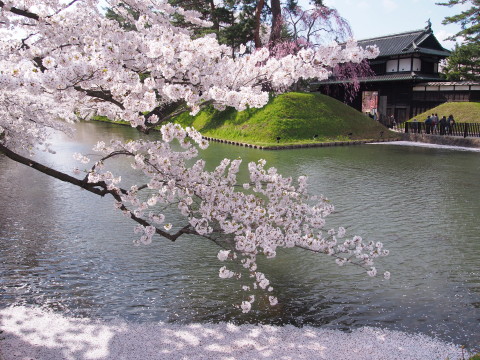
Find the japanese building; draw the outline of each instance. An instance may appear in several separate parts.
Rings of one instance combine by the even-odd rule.
[[[424,29],[357,41],[359,46],[377,45],[380,53],[377,58],[368,61],[374,74],[360,79],[360,90],[352,101],[347,103],[358,110],[373,115],[381,121],[389,118],[392,114],[397,122],[401,122],[447,101],[480,101],[480,83],[470,82],[460,82],[450,83],[441,78],[439,71],[440,62],[450,56],[450,51],[443,48],[432,32],[430,21]],[[343,101],[345,97],[340,81],[332,78],[325,81],[312,83],[312,90],[320,91]]]

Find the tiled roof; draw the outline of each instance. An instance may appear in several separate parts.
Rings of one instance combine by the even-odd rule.
[[[450,56],[451,52],[450,51],[445,49],[443,50],[430,49],[428,48],[422,47],[418,47],[418,50],[412,52],[424,53],[422,54],[426,54],[435,55],[446,57]]]
[[[401,54],[420,53],[433,54],[443,56],[447,56],[451,53],[442,47],[435,38],[430,27],[423,29],[373,38],[369,39],[359,40],[357,45],[364,47],[370,45],[376,45],[380,51],[379,57],[397,55]],[[430,37],[433,37],[438,45],[434,48],[422,46],[422,43]]]
[[[400,81],[405,80],[426,81],[430,81],[428,80],[434,81],[441,78],[437,75],[433,74],[423,74],[412,72],[414,73],[403,73],[389,74],[381,75],[360,79],[360,82],[366,82],[389,81]]]
[[[366,78],[359,78],[359,82],[375,82],[398,81],[412,80],[419,81],[433,81],[441,78],[437,75],[433,74],[424,74],[412,72],[407,73],[397,73],[381,75],[374,76]],[[351,82],[351,80],[344,80],[331,79],[318,82],[312,82],[311,85],[316,86],[321,85],[338,84]],[[434,82],[432,82],[432,84],[437,84]]]
[[[416,86],[461,86],[465,85],[469,86],[471,85],[475,86],[476,85],[480,85],[480,82],[474,81],[455,81],[449,82],[445,81],[443,82],[427,82],[416,84]]]

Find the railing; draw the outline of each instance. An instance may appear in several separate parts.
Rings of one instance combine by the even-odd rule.
[[[424,122],[406,122],[393,127],[393,129],[397,131],[408,133],[430,134],[437,135],[459,136],[466,137],[480,137],[480,123],[456,123],[452,126],[440,126],[440,124],[427,126]]]

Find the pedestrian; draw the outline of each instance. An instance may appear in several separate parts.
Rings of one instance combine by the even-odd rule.
[[[447,120],[445,116],[443,116],[439,122],[440,131],[440,135],[445,135],[446,133],[445,129],[446,131]]]
[[[418,120],[415,118],[414,117],[412,128],[413,128],[413,132],[416,133],[418,132]]]
[[[454,126],[455,125],[455,121],[453,115],[449,115],[447,122],[448,122],[449,135],[452,135]]]
[[[430,115],[429,115],[425,121],[425,126],[426,134],[430,134],[431,130],[432,123],[432,119]]]
[[[436,114],[432,114],[432,124],[433,130],[432,128],[432,133],[436,133],[437,131],[438,117],[438,115]]]

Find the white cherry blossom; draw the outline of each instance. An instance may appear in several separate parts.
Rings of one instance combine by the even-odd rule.
[[[296,55],[274,58],[265,47],[247,55],[243,46],[235,59],[231,57],[231,51],[210,35],[194,39],[189,29],[172,26],[171,19],[174,14],[182,15],[186,22],[198,26],[208,25],[198,13],[173,7],[165,0],[106,0],[107,5],[135,26],[135,31],[127,31],[116,21],[107,19],[102,12],[103,2],[94,0],[63,1],[54,0],[12,2],[3,0],[0,6],[0,151],[15,160],[101,196],[108,194],[115,199],[114,207],[137,223],[135,245],[150,244],[155,234],[174,241],[183,234],[195,234],[225,247],[217,255],[218,259],[236,264],[241,271],[233,271],[226,265],[219,269],[219,277],[236,279],[247,292],[272,291],[271,281],[258,269],[257,256],[274,258],[279,248],[297,247],[334,258],[338,265],[355,264],[364,268],[371,277],[375,275],[374,258],[389,255],[380,242],[365,243],[359,236],[344,240],[345,228],[325,230],[325,218],[335,210],[329,201],[308,196],[308,178],[301,176],[297,179],[285,178],[263,160],[246,164],[249,180],[238,185],[237,177],[242,160],[224,160],[212,171],[207,171],[205,161],[199,157],[208,144],[198,131],[171,123],[164,109],[177,101],[180,109],[194,114],[208,104],[220,109],[230,106],[239,110],[263,107],[269,100],[268,88],[278,92],[286,90],[300,79],[324,79],[337,64],[376,56],[379,51],[373,48],[361,49],[352,41],[342,48],[337,44],[302,50]],[[69,123],[97,115],[130,122],[131,126],[145,132],[160,124],[161,141],[146,140],[99,142],[94,148],[100,159],[78,179],[33,162],[24,156],[39,150],[53,151],[48,140],[54,130],[74,134]],[[129,157],[132,166],[146,182],[122,188],[122,177],[107,168],[115,157]],[[185,219],[184,223],[173,226],[172,209],[176,209]],[[84,165],[93,157],[75,153],[74,158]],[[250,311],[254,298],[239,305],[243,312]],[[139,15],[135,20],[122,4],[126,4]],[[275,296],[267,295],[272,306],[279,302]]]

